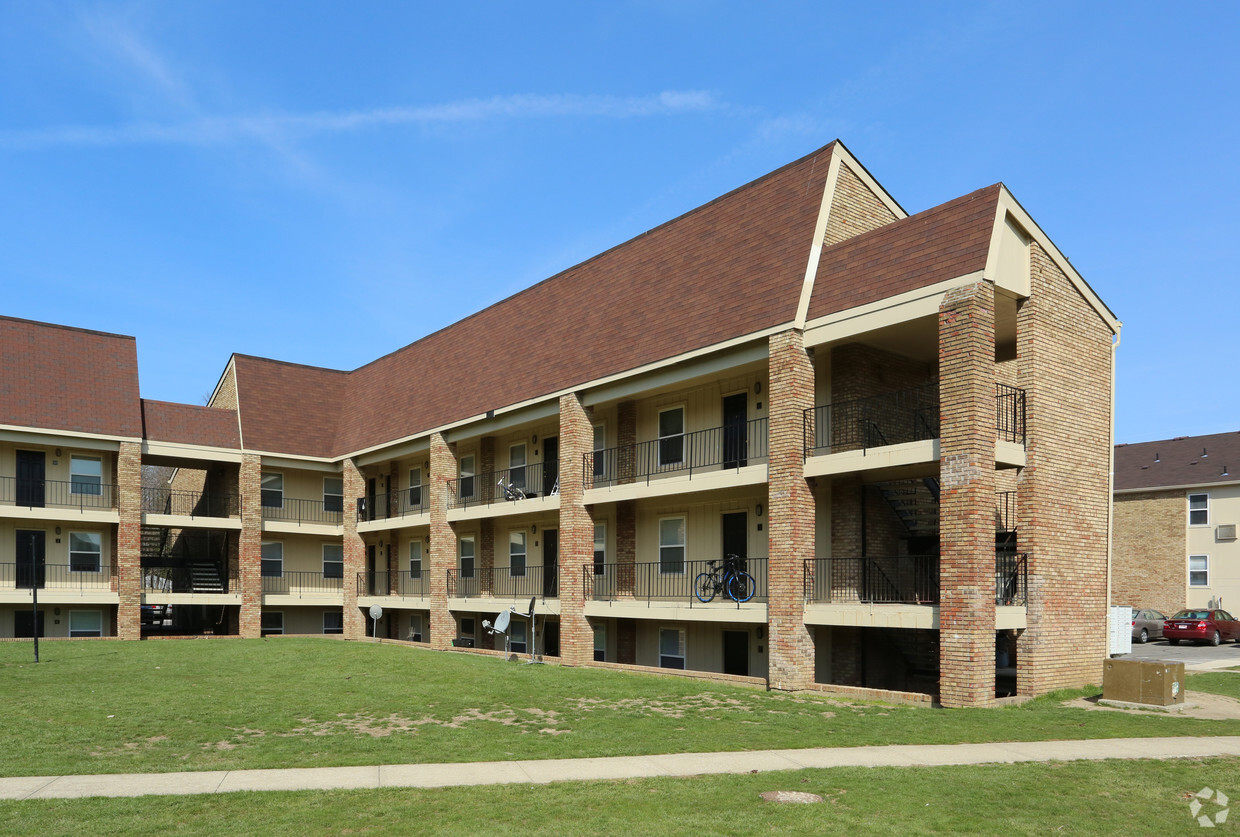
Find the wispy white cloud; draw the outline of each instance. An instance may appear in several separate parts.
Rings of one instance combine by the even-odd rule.
[[[617,119],[671,115],[718,110],[726,106],[708,91],[666,91],[642,98],[598,95],[508,95],[422,106],[403,106],[365,110],[194,117],[180,122],[138,122],[114,126],[75,125],[0,131],[0,147],[15,149],[35,149],[53,146],[108,146],[148,144],[219,145],[242,142],[273,143],[278,139],[396,126],[462,123],[498,119],[518,119],[548,117],[596,117]]]

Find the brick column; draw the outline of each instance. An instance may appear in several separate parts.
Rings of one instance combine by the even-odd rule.
[[[571,466],[561,470],[559,556],[559,594],[561,610],[561,662],[570,665],[583,665],[593,660],[593,632],[584,612],[583,566],[593,562],[593,520],[583,501],[584,489],[584,474],[580,464],[593,447],[593,425],[591,413],[574,393],[560,397],[560,459]]]
[[[397,530],[388,530],[386,537],[388,553],[388,594],[394,596],[399,595],[399,576],[401,561],[401,554],[400,543]]]
[[[995,542],[994,508],[995,472],[995,445],[994,290],[988,282],[948,290],[939,312],[939,352],[941,431],[940,488],[940,702],[946,707],[989,705],[995,698],[995,609],[994,592]]]
[[[616,502],[616,536],[615,581],[617,594],[630,597],[634,595],[635,583],[636,532],[636,501],[629,500]]]
[[[242,528],[239,537],[239,580],[241,599],[239,618],[239,633],[242,637],[256,638],[261,635],[262,590],[261,567],[262,514],[261,499],[261,458],[253,454],[243,454],[239,472],[239,487]]]
[[[117,535],[118,590],[117,634],[122,639],[139,639],[141,634],[140,604],[141,600],[141,450],[138,442],[122,442],[116,459],[117,505],[119,520]]]
[[[479,529],[476,554],[477,560],[476,569],[478,573],[479,589],[480,594],[490,595],[493,591],[495,558],[495,529],[494,520],[490,518],[485,518],[479,521]]]
[[[495,497],[497,478],[494,474],[495,470],[495,438],[491,436],[482,436],[479,442],[479,448],[475,484],[475,493],[480,502],[488,502]]]
[[[618,483],[633,483],[636,467],[636,452],[635,447],[637,439],[636,414],[636,402],[631,400],[619,402],[617,409],[617,443],[616,472],[615,477]]]
[[[343,630],[345,638],[360,639],[367,636],[368,617],[358,608],[358,574],[366,571],[366,544],[358,531],[357,510],[357,500],[366,494],[366,478],[353,459],[344,460],[342,473],[344,494],[343,533]],[[377,565],[380,556],[375,556]]]
[[[803,412],[814,405],[814,367],[804,348],[802,331],[791,330],[771,336],[769,343],[769,461],[768,472],[769,576],[768,609],[769,631],[769,683],[771,688],[787,690],[805,688],[814,681],[815,655],[813,637],[804,624],[803,562],[814,557],[815,539],[815,503],[812,491],[803,474]]]
[[[455,532],[447,520],[447,483],[456,478],[456,461],[453,449],[442,434],[436,433],[430,439],[430,467],[424,490],[430,491],[430,515],[428,563],[430,602],[430,645],[435,648],[448,648],[456,635],[456,622],[448,607],[447,571],[457,566],[457,546]]]

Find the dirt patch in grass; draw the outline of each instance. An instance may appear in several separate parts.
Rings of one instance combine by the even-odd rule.
[[[523,732],[536,731],[541,733],[564,734],[571,730],[557,726],[563,722],[555,711],[533,708],[520,710],[500,709],[485,711],[475,708],[469,708],[446,720],[430,716],[411,718],[395,714],[382,718],[365,715],[338,715],[335,720],[321,721],[311,718],[299,719],[302,725],[280,735],[284,737],[311,736],[325,736],[345,733],[382,739],[397,733],[416,733],[419,727],[431,725],[452,729],[460,729],[477,722],[493,723],[516,728]]]
[[[1240,720],[1240,701],[1227,696],[1197,691],[1185,691],[1185,703],[1193,705],[1184,709],[1165,709],[1161,707],[1138,708],[1118,707],[1099,703],[1100,696],[1083,697],[1064,702],[1063,705],[1068,707],[1117,712],[1129,714],[1147,714],[1152,711],[1172,716],[1204,720]]]

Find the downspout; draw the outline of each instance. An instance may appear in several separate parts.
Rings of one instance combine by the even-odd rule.
[[[1112,346],[1110,409],[1109,467],[1108,477],[1107,556],[1106,596],[1108,611],[1107,619],[1108,629],[1108,652],[1105,656],[1109,657],[1109,607],[1113,604],[1112,597],[1113,520],[1114,505],[1115,415],[1116,352],[1121,342],[1121,336],[1117,330]]]

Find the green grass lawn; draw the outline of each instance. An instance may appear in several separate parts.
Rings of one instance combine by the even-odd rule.
[[[103,834],[364,834],[558,835],[849,834],[948,834],[1183,835],[1204,833],[1191,814],[1186,796],[1209,786],[1240,800],[1240,759],[1179,760],[896,768],[845,768],[746,775],[414,790],[243,793],[207,796],[0,802],[0,830],[14,835]],[[758,794],[772,790],[809,791],[826,800],[813,806],[763,802]],[[1215,834],[1240,827],[1229,820]],[[1220,809],[1209,804],[1203,811],[1212,815]]]
[[[579,757],[654,753],[902,743],[942,743],[1132,736],[1240,734],[1240,722],[1195,720],[1151,712],[1136,715],[1060,707],[1061,694],[1016,707],[957,711],[832,700],[826,696],[777,693],[694,680],[601,670],[519,665],[488,657],[443,653],[394,645],[292,638],[264,640],[44,643],[41,664],[32,664],[28,643],[0,643],[0,678],[5,710],[0,716],[0,775],[169,771]],[[1240,679],[1226,673],[1193,677],[1188,688],[1239,694]]]

